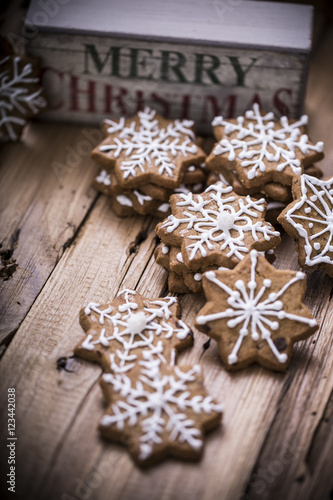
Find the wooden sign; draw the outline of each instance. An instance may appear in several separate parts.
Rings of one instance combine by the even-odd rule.
[[[28,49],[30,54],[41,58],[44,75],[43,81],[51,106],[44,116],[51,119],[96,124],[105,117],[130,116],[146,106],[151,106],[167,118],[190,118],[195,120],[199,132],[209,132],[213,116],[220,115],[229,118],[241,114],[255,102],[279,114],[294,116],[301,114],[306,80],[307,59],[311,46],[312,6],[233,0],[206,2],[194,0],[190,2],[179,1],[164,2],[160,0],[137,0],[81,2],[77,0],[50,0],[44,3],[33,0],[27,15],[26,24],[32,34]],[[52,5],[48,12],[43,8]]]

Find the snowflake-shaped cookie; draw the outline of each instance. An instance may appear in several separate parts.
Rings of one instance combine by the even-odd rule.
[[[0,59],[0,136],[7,140],[16,141],[28,119],[40,112],[47,104],[46,100],[43,95],[43,90],[40,85],[39,71],[37,63],[37,60],[28,58],[23,59],[19,56],[9,55]]]
[[[333,276],[333,177],[326,180],[321,180],[311,176],[303,174],[300,178],[295,179],[293,186],[293,194],[296,200],[285,208],[278,219],[288,233],[294,238],[299,255],[299,262],[302,267],[312,270],[317,268],[324,269],[329,275]]]
[[[195,143],[195,136],[192,129],[194,123],[189,120],[166,120],[156,114],[154,110],[147,108],[132,119],[121,118],[118,122],[110,120],[105,121],[107,136],[103,141],[92,153],[92,157],[101,163],[115,168],[115,172],[122,189],[129,189],[148,182],[152,182],[158,185],[171,188],[177,187],[180,183],[185,169],[194,163],[201,164],[205,158],[205,154]]]
[[[210,168],[224,167],[234,170],[245,187],[249,188],[262,185],[271,181],[279,182],[290,185],[294,176],[303,173],[304,166],[319,160],[323,157],[323,142],[312,143],[304,132],[308,119],[305,114],[298,120],[290,120],[285,116],[277,120],[272,112],[261,114],[258,104],[254,104],[252,110],[248,110],[244,116],[240,116],[236,119],[226,120],[221,117],[217,117],[213,120],[214,132],[219,142],[215,146],[207,162]]]
[[[285,370],[290,360],[293,342],[306,338],[317,329],[317,324],[310,312],[302,303],[306,286],[304,273],[300,272],[277,270],[253,249],[249,255],[233,270],[207,272],[203,277],[203,287],[208,302],[199,313],[195,323],[199,329],[218,341],[221,358],[228,369],[242,368],[256,361],[266,367],[281,371]]]
[[[145,354],[145,360],[140,361],[139,367],[127,374],[105,374],[101,382],[102,388],[105,396],[110,405],[107,414],[103,416],[100,425],[100,429],[103,435],[111,439],[121,441],[128,446],[130,452],[135,460],[141,464],[146,464],[169,455],[179,456],[183,458],[199,457],[203,447],[203,431],[211,428],[219,423],[223,409],[208,396],[203,389],[200,365],[176,367],[171,367],[161,363],[158,359],[153,360],[150,356]]]
[[[114,301],[103,306],[97,303],[91,303],[85,308],[80,311],[80,322],[87,334],[86,338],[77,345],[74,352],[78,356],[91,361],[98,362],[106,372],[122,373],[132,369],[142,357],[144,351],[164,363],[173,363],[175,352],[191,344],[193,340],[191,332],[184,322],[177,318],[178,312],[178,300],[174,297],[169,297],[154,299],[146,299],[133,290],[125,289],[120,291]]]
[[[276,246],[280,241],[279,233],[268,223],[264,221],[264,216],[266,204],[264,199],[254,200],[250,196],[242,197],[233,192],[231,187],[219,182],[208,187],[203,193],[195,195],[191,193],[171,196],[171,203],[172,215],[156,226],[157,233],[164,243],[180,247],[184,262],[189,270],[198,270],[211,265],[216,265],[230,268],[235,266],[253,247],[259,250],[267,250]]]

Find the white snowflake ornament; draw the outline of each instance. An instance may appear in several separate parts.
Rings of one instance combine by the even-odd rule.
[[[175,357],[175,352],[185,348],[193,342],[192,333],[185,323],[177,318],[178,312],[178,300],[174,297],[169,297],[154,299],[146,299],[133,290],[125,289],[118,293],[117,297],[111,303],[103,305],[93,302],[80,311],[80,322],[87,335],[75,348],[74,353],[78,356],[91,361],[98,362],[106,372],[124,373],[134,368],[145,352],[163,363],[173,364]]]
[[[288,366],[294,342],[307,338],[317,329],[317,324],[310,312],[302,303],[306,286],[304,273],[300,272],[276,270],[271,264],[254,249],[248,256],[232,270],[206,272],[203,277],[203,287],[207,302],[196,318],[196,327],[218,341],[220,355],[227,369],[235,369],[242,368],[256,361],[263,366],[283,372]]]
[[[201,456],[203,445],[203,432],[219,423],[223,409],[221,405],[217,404],[205,393],[202,383],[201,370],[199,365],[178,367],[162,364],[160,360],[152,358],[150,354],[145,353],[144,359],[140,361],[138,367],[127,374],[105,374],[101,382],[102,388],[106,399],[110,405],[107,412],[103,417],[100,423],[100,430],[105,437],[123,442],[129,449],[130,453],[137,462],[142,465],[146,464],[169,455],[179,456],[183,458],[195,458]]]
[[[221,116],[214,118],[212,124],[214,128],[214,133],[218,141],[207,161],[208,166],[213,169],[224,168],[234,170],[242,183],[247,188],[261,186],[272,181],[290,185],[294,176],[303,173],[305,166],[319,160],[323,157],[323,142],[312,143],[304,131],[309,118],[305,114],[298,120],[290,120],[284,115],[278,121],[272,112],[264,114],[260,112],[259,106],[255,103],[252,109],[247,111],[244,116],[240,116],[236,119],[225,120]]]

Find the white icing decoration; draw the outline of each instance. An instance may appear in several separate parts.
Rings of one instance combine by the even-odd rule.
[[[162,339],[156,342],[157,338],[170,339],[175,335],[179,340],[183,340],[190,334],[190,330],[183,321],[177,320],[177,328],[167,321],[171,318],[170,306],[178,301],[175,297],[167,297],[149,302],[150,306],[145,306],[142,311],[136,312],[139,306],[135,301],[136,291],[125,289],[118,293],[118,297],[123,296],[125,302],[116,309],[112,305],[105,310],[100,310],[100,304],[91,302],[85,309],[85,313],[89,315],[93,312],[99,315],[99,322],[102,326],[107,322],[111,327],[111,333],[106,336],[106,329],[102,328],[99,338],[94,341],[92,335],[88,334],[86,339],[82,342],[81,347],[88,350],[93,351],[96,345],[109,346],[111,341],[118,341],[123,349],[117,349],[115,353],[110,354],[110,365],[114,373],[126,372],[135,366],[136,355],[131,352],[138,348],[144,348],[149,355],[154,355],[165,364],[166,360],[163,354],[163,344]]]
[[[145,202],[148,202],[153,200],[153,198],[151,196],[142,194],[142,193],[136,190],[134,190],[133,193],[136,197],[140,205],[144,205]]]
[[[158,211],[165,213],[166,212],[169,210],[170,210],[170,204],[168,203],[164,203],[162,204],[158,207]]]
[[[262,340],[266,340],[273,354],[280,363],[285,363],[288,358],[286,353],[280,353],[274,343],[271,337],[271,331],[277,331],[280,326],[280,322],[285,319],[307,324],[311,327],[316,326],[316,320],[286,312],[281,298],[288,288],[298,281],[304,279],[304,273],[296,273],[296,276],[292,278],[277,292],[270,293],[266,299],[262,300],[264,293],[271,287],[272,283],[270,279],[264,279],[260,289],[257,291],[256,273],[256,269],[258,261],[258,253],[255,249],[250,252],[251,264],[251,274],[250,281],[247,283],[240,279],[236,281],[235,286],[236,290],[231,289],[228,285],[218,279],[214,271],[205,272],[205,277],[210,281],[214,283],[220,288],[229,296],[228,300],[229,308],[221,312],[198,316],[196,322],[201,325],[217,320],[225,318],[230,318],[227,322],[228,328],[234,328],[240,325],[239,336],[235,345],[231,353],[228,357],[228,364],[235,364],[238,360],[238,353],[242,344],[243,338],[250,334],[254,341]]]
[[[162,249],[162,253],[166,255],[167,254],[168,254],[170,249],[169,248],[168,246],[164,245],[163,245]]]
[[[16,116],[17,111],[22,115],[27,113],[26,106],[32,114],[36,114],[47,105],[46,100],[41,96],[42,88],[34,89],[29,89],[29,85],[38,83],[40,79],[29,76],[33,73],[33,67],[31,63],[27,63],[21,69],[19,65],[21,58],[17,56],[12,58],[13,67],[12,76],[8,70],[0,71],[0,128],[3,127],[11,140],[17,140],[18,137],[12,126],[16,124],[23,126],[26,124],[26,120],[21,116]],[[0,66],[10,60],[10,55],[0,60]],[[14,115],[10,114],[14,111]]]
[[[131,200],[128,196],[121,194],[116,196],[116,201],[117,199],[118,203],[124,206],[127,206],[132,207],[133,205],[132,201]]]
[[[96,180],[97,182],[105,185],[106,186],[110,186],[111,184],[111,179],[109,174],[108,174],[106,170],[102,170],[96,178]]]
[[[211,397],[192,393],[189,384],[193,383],[201,370],[199,365],[195,365],[186,372],[177,366],[173,367],[172,373],[164,373],[159,360],[152,360],[150,356],[146,356],[146,360],[141,362],[142,369],[139,377],[135,380],[124,374],[105,374],[103,378],[108,383],[112,385],[112,392],[121,394],[122,398],[111,405],[110,410],[112,414],[104,415],[101,421],[101,427],[115,426],[116,430],[123,430],[126,423],[132,427],[136,426],[140,418],[140,427],[142,434],[138,437],[139,451],[139,458],[144,461],[152,454],[156,445],[160,445],[166,434],[169,442],[186,443],[194,450],[199,451],[203,445],[201,432],[195,420],[195,415],[202,421],[202,414],[209,414],[223,411],[222,406],[214,403]],[[193,418],[188,417],[186,410],[193,412]]]
[[[277,209],[281,209],[285,208],[285,204],[284,204],[280,202],[275,201],[271,201],[267,203],[267,207],[266,210],[268,211]]]
[[[314,266],[322,263],[333,264],[333,254],[332,250],[333,236],[333,194],[332,192],[333,178],[326,180],[321,180],[303,173],[301,177],[301,197],[291,209],[286,212],[285,218],[296,230],[303,239],[304,237],[305,263],[308,266]],[[308,231],[308,229],[313,229],[315,223],[317,227],[316,231]]]
[[[184,262],[183,259],[181,252],[177,253],[176,257],[179,262],[182,263]]]
[[[267,168],[266,162],[277,162],[276,171],[283,171],[288,165],[294,174],[298,175],[302,173],[301,162],[296,158],[295,149],[297,148],[305,155],[312,151],[323,152],[323,142],[318,142],[314,145],[310,144],[307,134],[301,134],[299,127],[307,124],[308,118],[304,114],[296,123],[289,123],[288,118],[284,116],[280,118],[281,128],[276,128],[275,115],[271,112],[261,116],[259,105],[255,103],[252,110],[246,112],[245,117],[239,115],[236,125],[220,117],[213,118],[212,126],[224,126],[224,132],[227,136],[237,131],[237,138],[229,139],[223,138],[212,151],[216,155],[228,153],[228,161],[241,160],[241,166],[245,169],[248,179],[253,179],[261,172],[265,172]],[[245,119],[250,121],[245,125]]]
[[[204,186],[204,184],[202,183],[197,183],[193,185],[188,185],[182,184],[178,187],[174,189],[174,193],[180,194],[178,193],[187,194],[190,192],[194,192],[196,193],[201,192]]]
[[[193,259],[199,251],[204,258],[207,254],[207,249],[214,249],[213,243],[220,243],[220,250],[224,250],[229,247],[228,257],[235,255],[240,261],[249,250],[244,243],[244,237],[246,233],[250,233],[254,241],[259,241],[258,233],[262,235],[267,242],[273,236],[279,236],[279,232],[275,231],[270,224],[260,220],[252,221],[251,217],[259,219],[259,214],[264,211],[265,199],[255,200],[246,195],[245,199],[236,195],[233,192],[231,187],[219,182],[208,187],[204,193],[209,193],[208,199],[204,199],[202,195],[194,195],[190,192],[186,195],[180,194],[182,201],[177,203],[177,207],[185,207],[182,218],[178,218],[171,214],[162,225],[170,234],[182,224],[186,224],[186,229],[195,230],[197,234],[187,234],[184,228],[181,235],[195,241],[187,247],[190,251],[189,260]],[[205,207],[210,204],[214,201],[214,206]]]
[[[201,273],[198,273],[194,274],[194,280],[197,281],[201,281],[202,279],[202,275]]]
[[[115,159],[122,154],[130,158],[126,162],[123,158],[119,167],[123,172],[124,180],[130,176],[135,177],[138,171],[145,172],[151,166],[158,167],[158,174],[173,177],[176,166],[172,160],[179,154],[184,156],[197,153],[198,149],[196,145],[192,142],[195,138],[193,132],[190,127],[194,124],[189,120],[176,120],[168,125],[166,128],[159,128],[158,120],[154,119],[156,112],[146,107],[145,110],[138,113],[139,121],[139,125],[133,120],[127,128],[123,117],[118,123],[108,120],[109,128],[107,129],[109,134],[119,134],[115,137],[109,137],[110,144],[105,144],[99,147],[99,151],[107,153],[112,152]],[[185,135],[185,138],[180,143],[181,135]]]

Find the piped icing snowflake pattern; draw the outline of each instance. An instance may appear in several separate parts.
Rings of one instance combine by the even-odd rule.
[[[36,72],[32,62],[23,60],[18,56],[14,56],[8,55],[0,60],[0,132],[4,137],[14,141],[18,139],[19,133],[26,123],[28,118],[40,112],[47,104],[46,100],[42,94],[43,90],[40,86],[40,79],[35,76]]]
[[[276,271],[256,250],[252,250],[249,257],[250,261],[250,271],[248,279],[236,279],[241,273],[240,265],[244,271],[245,259],[237,268],[239,272],[235,278],[231,278],[228,274],[208,272],[204,275],[204,279],[217,286],[217,295],[221,294],[226,300],[226,306],[221,311],[219,306],[209,306],[209,314],[205,314],[206,306],[200,311],[196,321],[199,328],[208,324],[213,330],[215,321],[224,320],[226,329],[235,332],[236,339],[233,343],[232,349],[227,356],[227,365],[237,365],[244,341],[250,337],[253,342],[251,348],[262,341],[266,342],[273,357],[272,363],[277,362],[276,368],[279,369],[278,364],[285,365],[289,359],[287,352],[280,352],[278,348],[279,344],[276,340],[280,340],[280,344],[284,349],[288,349],[288,344],[285,338],[281,338],[283,327],[285,336],[289,336],[290,340],[304,338],[307,331],[311,333],[316,329],[317,325],[316,321],[305,307],[299,308],[297,302],[298,296],[295,292],[296,307],[301,314],[290,313],[290,302],[294,295],[288,294],[288,302],[284,301],[288,291],[293,290],[296,283],[301,282],[305,286],[305,276],[303,272]],[[219,334],[222,338],[226,333],[220,324]],[[284,272],[286,276],[281,287],[277,284],[282,278]],[[261,354],[259,349],[257,355],[257,361],[261,362]],[[292,327],[285,325],[285,321],[294,323]],[[228,350],[231,342],[226,342]],[[244,363],[244,353],[240,360]],[[269,267],[266,273],[264,266]],[[247,349],[250,345],[247,340]]]
[[[177,306],[177,300],[174,296],[153,300],[145,299],[133,290],[125,289],[118,293],[116,300],[110,304],[105,306],[92,302],[81,312],[80,318],[82,326],[87,332],[86,338],[76,346],[75,354],[101,363],[105,370],[117,373],[122,373],[131,370],[142,356],[143,351],[165,363],[171,363],[174,359],[174,349],[181,348],[183,341],[185,346],[192,341],[191,331],[183,321],[175,317]]]
[[[189,120],[176,120],[161,128],[155,111],[145,107],[145,111],[138,112],[138,120],[129,121],[122,118],[117,122],[110,120],[105,120],[108,136],[99,147],[99,151],[119,161],[119,167],[121,175],[124,180],[130,177],[134,178],[141,174],[157,169],[157,175],[171,178],[176,177],[177,167],[175,163],[176,157],[187,158],[200,152],[194,141],[195,137],[192,130],[193,122]]]
[[[289,233],[288,224],[297,232],[300,238],[304,239],[304,248],[305,254],[304,265],[312,268],[316,266],[324,266],[328,270],[329,274],[333,275],[333,178],[326,180],[321,180],[311,176],[304,174],[300,177],[300,198],[286,208],[284,212],[280,215],[279,220]]]
[[[249,196],[243,197],[236,195],[229,186],[219,182],[208,187],[203,193],[196,195],[191,193],[179,195],[176,203],[173,207],[173,214],[159,225],[157,231],[162,240],[166,242],[166,235],[176,232],[179,239],[179,246],[186,239],[185,250],[188,254],[190,261],[198,257],[206,257],[210,251],[218,250],[231,260],[241,260],[254,243],[272,247],[276,246],[279,241],[279,233],[269,224],[262,219],[266,204],[264,199],[255,200]],[[246,234],[250,240],[250,245],[244,241]],[[176,206],[178,213],[174,215]]]
[[[126,436],[130,451],[142,463],[158,454],[163,456],[168,453],[179,454],[179,450],[196,455],[200,455],[203,445],[203,428],[210,423],[219,419],[223,410],[222,406],[213,402],[212,398],[205,393],[201,384],[198,392],[200,371],[200,365],[195,365],[191,367],[183,367],[163,365],[159,359],[152,359],[150,353],[145,353],[144,360],[139,362],[141,368],[139,372],[132,371],[128,374],[105,374],[101,383],[105,395],[111,402],[108,413],[102,417],[100,428],[103,434],[114,437],[115,433],[122,437]]]
[[[238,116],[236,124],[217,116],[212,123],[213,127],[224,126],[224,136],[215,147],[213,151],[214,156],[225,155],[231,163],[238,159],[248,179],[251,180],[267,170],[268,165],[272,163],[276,164],[275,170],[282,173],[288,166],[294,175],[302,174],[302,166],[301,159],[297,158],[294,150],[300,150],[304,159],[310,152],[323,153],[323,142],[311,143],[307,135],[300,130],[308,123],[308,117],[304,114],[298,121],[290,122],[286,116],[281,117],[278,122],[272,112],[262,115],[259,106],[255,103],[252,110],[248,110],[244,116]],[[229,140],[226,136],[236,134]]]

